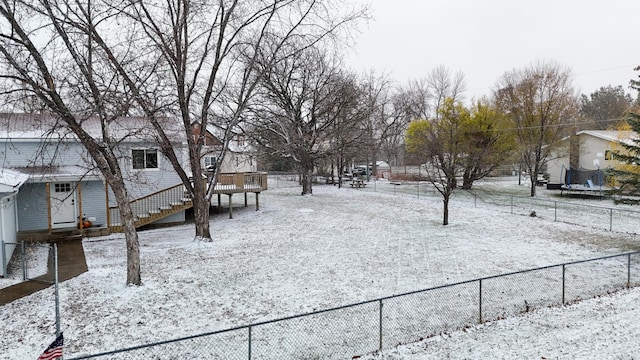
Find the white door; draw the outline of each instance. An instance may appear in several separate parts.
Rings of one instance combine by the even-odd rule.
[[[63,228],[76,227],[76,223],[75,190],[72,183],[53,183],[51,189],[51,228]]]

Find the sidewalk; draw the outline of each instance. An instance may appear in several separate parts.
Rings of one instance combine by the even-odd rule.
[[[67,280],[82,274],[88,270],[86,262],[81,238],[74,237],[56,241],[58,250],[58,278],[59,282]],[[0,306],[7,304],[13,301],[54,285],[54,271],[53,256],[49,256],[48,273],[33,279],[4,288],[0,289]],[[54,251],[51,243],[50,252]]]

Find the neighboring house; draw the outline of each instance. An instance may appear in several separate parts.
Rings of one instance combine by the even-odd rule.
[[[18,231],[23,232],[50,232],[60,229],[79,228],[83,217],[88,218],[96,228],[116,224],[119,220],[114,197],[84,147],[73,134],[56,122],[56,118],[49,114],[0,114],[0,147],[1,169],[9,169],[29,177],[17,197],[17,209]],[[118,156],[134,211],[140,215],[142,203],[138,199],[181,184],[180,179],[154,142],[150,126],[144,118],[134,117],[122,117],[112,122],[106,130],[108,135],[117,145],[115,151]],[[103,130],[97,117],[88,117],[82,120],[82,127],[93,137],[102,138]],[[180,148],[184,143],[177,126],[170,132],[179,157],[185,153]],[[179,222],[185,220],[184,209],[163,217],[157,222]],[[166,123],[170,127],[171,121],[167,119]]]
[[[229,144],[224,158],[221,163],[218,158],[222,150],[222,140],[214,134],[214,130],[208,128],[205,138],[205,145],[202,151],[202,158],[201,163],[204,169],[212,169],[214,166],[219,168],[219,173],[247,173],[256,172],[257,168],[255,149],[249,144],[244,135],[240,134],[234,134]],[[200,133],[201,129],[200,124],[192,123],[192,134],[196,135]]]
[[[623,149],[621,144],[633,144],[632,140],[638,135],[631,131],[595,130],[584,130],[576,133],[577,141],[575,160],[579,170],[605,170],[611,168],[615,168],[620,162],[613,160],[612,153]],[[559,150],[559,156],[551,158],[547,163],[547,172],[549,175],[549,182],[554,183],[560,183],[564,184],[567,170],[570,169],[570,144],[571,140],[565,137]]]
[[[6,276],[6,267],[17,245],[17,203],[16,199],[21,187],[26,181],[28,177],[24,175],[8,170],[1,170],[0,173],[0,277]]]

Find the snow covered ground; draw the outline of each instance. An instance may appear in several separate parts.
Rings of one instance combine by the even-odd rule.
[[[457,196],[450,204],[450,226],[442,227],[441,197],[401,195],[398,186],[384,182],[362,189],[315,186],[313,196],[300,197],[300,187],[289,186],[281,180],[260,196],[260,212],[251,207],[234,210],[232,221],[224,214],[212,218],[213,243],[194,242],[191,224],[140,232],[143,287],[125,287],[125,245],[121,234],[83,240],[90,272],[60,284],[62,328],[65,334],[65,358],[96,353],[187,336],[345,305],[392,295],[482,277],[640,249],[636,235],[556,222],[546,216],[530,217],[484,203],[481,207],[472,196]],[[368,358],[394,359],[469,358],[551,358],[555,357],[602,358],[631,357],[639,352],[629,340],[640,335],[635,304],[640,296],[635,289],[565,307],[539,310],[502,321],[495,321],[386,351]],[[48,289],[0,308],[0,318],[4,336],[0,337],[0,359],[34,359],[53,340],[55,331],[53,289]],[[528,188],[508,182],[478,184],[485,199],[496,191],[526,196]],[[597,204],[614,206],[603,199]]]

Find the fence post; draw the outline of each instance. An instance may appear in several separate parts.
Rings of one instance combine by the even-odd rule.
[[[479,279],[479,322],[481,325],[482,321],[482,279]]]
[[[248,330],[248,359],[251,360],[252,356],[252,327],[253,326],[249,325]]]
[[[28,277],[27,265],[26,252],[26,248],[25,243],[23,240],[21,243],[21,255],[20,253],[21,259],[21,265],[23,276],[23,281],[26,281]]]
[[[61,333],[60,314],[59,305],[59,289],[58,266],[58,251],[57,244],[54,243],[53,249],[54,261],[54,278],[55,300],[55,309],[56,331],[56,336],[59,336]]]
[[[418,181],[417,186],[417,197],[419,200],[420,196],[420,184]]]
[[[610,208],[610,226],[609,231],[612,231],[612,218],[613,208]]]
[[[567,265],[563,264],[562,267],[562,305],[566,304],[565,303],[565,266]]]
[[[627,288],[630,288],[630,277],[631,273],[630,269],[631,261],[631,253],[629,253],[628,256],[628,264],[627,283]]]
[[[382,313],[383,303],[381,298],[379,301],[379,350],[382,350],[383,342],[383,318]]]
[[[0,263],[0,268],[2,271],[2,275],[5,277],[7,277],[6,257],[5,250],[5,245],[4,240],[0,239],[0,254],[1,254],[0,258],[1,264]]]
[[[473,193],[474,201],[474,208],[477,208],[477,194],[475,193]]]
[[[554,201],[554,222],[557,222],[557,201]]]
[[[511,210],[511,214],[513,214],[513,196],[511,196],[510,199],[511,205],[510,203]]]

